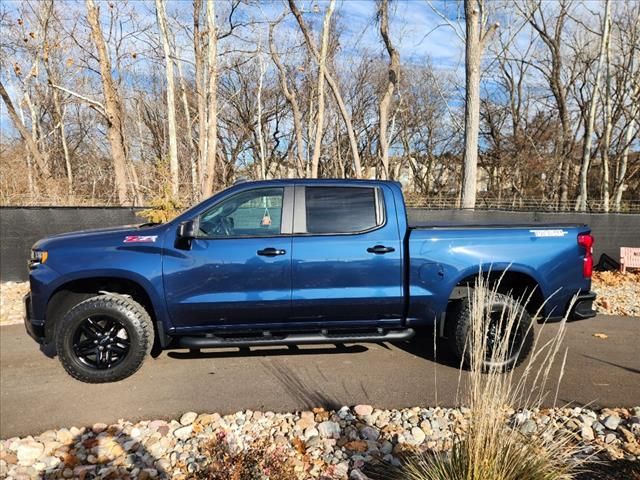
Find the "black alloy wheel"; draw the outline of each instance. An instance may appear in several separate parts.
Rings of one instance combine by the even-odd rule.
[[[115,319],[104,315],[97,315],[85,319],[77,327],[73,337],[73,350],[79,361],[90,368],[101,369],[108,369],[116,366],[124,360],[130,351],[130,336],[125,326]]]
[[[128,296],[117,294],[104,294],[89,298],[72,307],[64,316],[56,322],[54,339],[57,353],[62,366],[73,377],[86,383],[102,383],[118,381],[128,377],[138,370],[151,350],[154,340],[154,327],[150,316],[143,306]]]
[[[503,344],[504,337],[507,333],[505,331],[510,313],[509,311],[510,307],[502,305],[491,305],[489,315],[489,322],[486,337],[486,343],[485,360],[490,363],[494,355],[494,351]],[[509,334],[506,356],[507,359],[513,358],[522,348],[526,332],[519,328],[512,328]]]

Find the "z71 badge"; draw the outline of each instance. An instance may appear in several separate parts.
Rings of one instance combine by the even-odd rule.
[[[156,242],[157,236],[139,236],[133,235],[135,236],[126,236],[124,239],[123,243],[152,243]]]

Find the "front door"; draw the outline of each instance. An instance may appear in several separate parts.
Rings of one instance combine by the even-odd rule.
[[[291,202],[287,198],[293,195],[293,187],[270,187],[242,191],[216,204],[198,218],[199,233],[188,249],[170,247],[164,257],[164,283],[169,314],[174,327],[206,331],[214,327],[240,329],[261,323],[287,320],[291,313]]]
[[[292,271],[293,292],[292,297],[293,318],[298,321],[315,322],[331,327],[328,322],[341,322],[336,326],[359,325],[380,325],[397,323],[403,316],[402,268],[402,247],[395,215],[395,206],[390,192],[385,197],[383,187],[351,186],[307,186],[296,187]],[[391,209],[394,213],[387,217],[386,212]]]

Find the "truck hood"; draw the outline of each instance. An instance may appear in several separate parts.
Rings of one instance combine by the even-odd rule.
[[[123,243],[126,237],[131,236],[146,236],[150,237],[159,235],[163,230],[164,225],[143,226],[145,225],[130,225],[77,231],[58,234],[47,237],[38,241],[33,245],[32,249],[47,250],[53,248],[59,245],[72,243],[79,244],[94,244],[102,241]]]

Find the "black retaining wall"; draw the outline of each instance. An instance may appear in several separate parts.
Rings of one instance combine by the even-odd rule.
[[[130,208],[72,207],[30,207],[24,208],[0,207],[0,281],[13,281],[26,280],[28,275],[27,263],[31,247],[37,240],[54,234],[96,228],[142,223],[146,220],[135,215],[135,210]]]
[[[135,215],[136,210],[130,208],[60,207],[43,208],[39,207],[27,208],[0,207],[0,281],[14,281],[25,280],[28,274],[27,263],[30,247],[39,239],[53,234],[86,229],[141,223],[145,220]],[[632,214],[590,214],[487,211],[437,210],[409,209],[409,221],[423,221],[458,220],[469,223],[490,221],[496,223],[585,223],[591,226],[596,242],[594,250],[596,262],[602,252],[618,260],[620,246],[640,247],[640,215]]]

